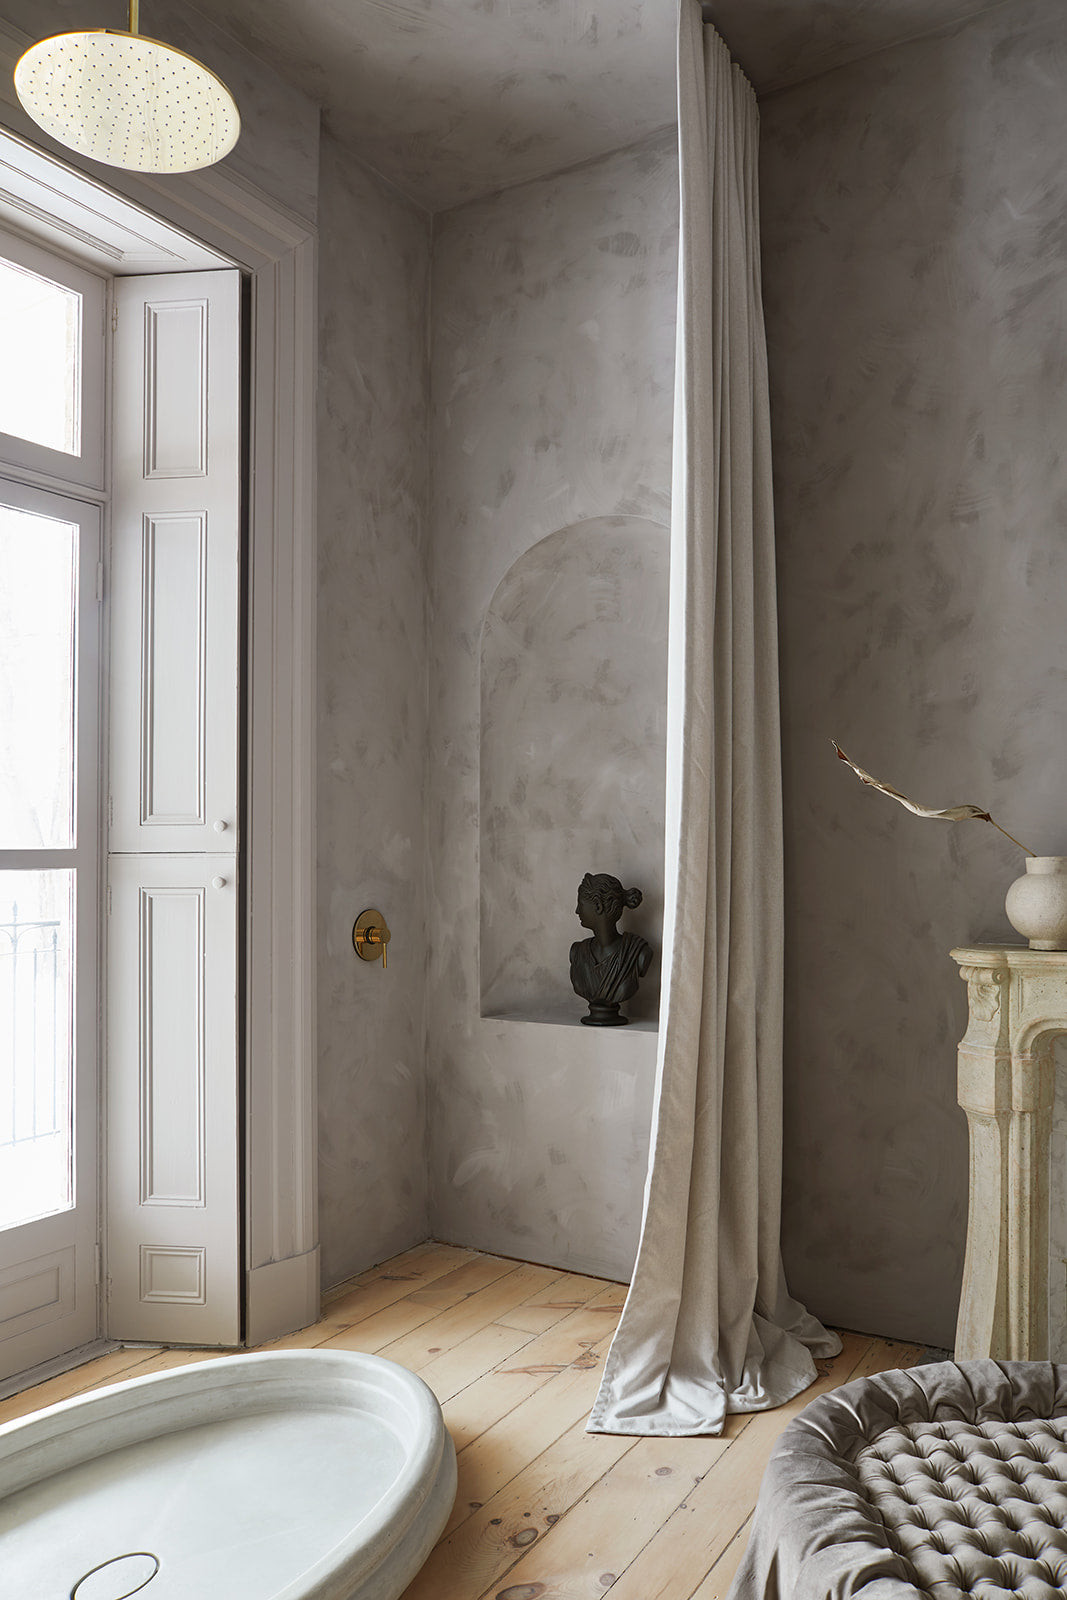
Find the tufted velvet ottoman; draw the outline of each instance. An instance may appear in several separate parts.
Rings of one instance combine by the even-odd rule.
[[[767,1465],[748,1547],[729,1600],[841,1600],[856,1593],[866,1600],[961,1600],[964,1595],[979,1600],[1058,1600],[1067,1595],[1067,1364],[982,1361],[921,1366],[858,1380],[814,1401],[785,1429]]]

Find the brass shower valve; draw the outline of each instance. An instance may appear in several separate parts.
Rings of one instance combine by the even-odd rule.
[[[375,909],[366,909],[357,919],[354,925],[352,935],[353,946],[361,959],[365,961],[375,961],[381,956],[383,969],[387,968],[387,948],[391,935],[381,912]]]

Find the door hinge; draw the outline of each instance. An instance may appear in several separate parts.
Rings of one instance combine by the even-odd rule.
[[[114,806],[113,795],[109,794],[107,806],[108,818],[108,825],[109,829],[113,827],[114,823]]]
[[[100,1286],[102,1278],[102,1250],[101,1245],[98,1241],[94,1246],[94,1286]]]
[[[104,565],[102,561],[97,563],[96,572],[96,601],[101,602],[104,597]]]
[[[106,891],[106,913],[109,917],[112,913],[112,886],[109,884]]]
[[[113,334],[117,332],[118,318],[118,308],[117,303],[113,303],[111,314],[111,329]]]

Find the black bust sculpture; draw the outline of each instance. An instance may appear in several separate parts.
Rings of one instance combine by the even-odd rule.
[[[581,1018],[583,1024],[594,1026],[614,1026],[627,1024],[629,1019],[620,1013],[620,1005],[634,995],[652,960],[652,947],[638,935],[628,932],[619,933],[617,924],[624,907],[636,908],[642,901],[641,891],[635,888],[625,891],[619,880],[611,875],[587,873],[578,888],[576,912],[582,925],[591,930],[592,938],[573,943],[570,953],[570,976],[574,991],[589,1003],[589,1013]]]

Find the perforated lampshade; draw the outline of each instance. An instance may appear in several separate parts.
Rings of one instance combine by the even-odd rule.
[[[66,146],[103,163],[133,171],[164,173],[188,172],[213,164],[232,150],[241,129],[237,106],[225,85],[203,65],[180,50],[132,31],[95,30],[57,35],[34,44],[20,59],[15,71],[15,88],[26,111],[46,132]]]

